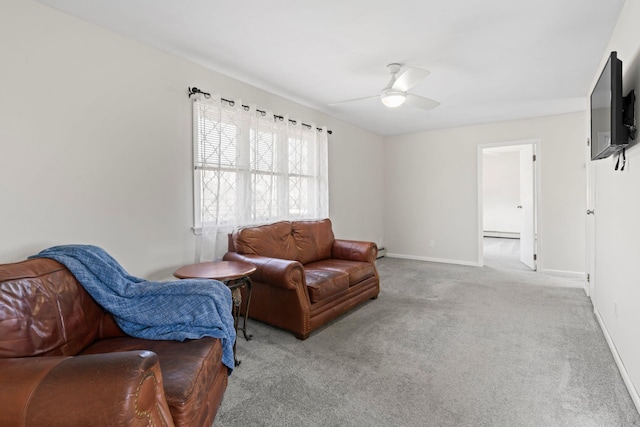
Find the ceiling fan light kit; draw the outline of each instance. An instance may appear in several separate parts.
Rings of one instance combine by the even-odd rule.
[[[396,108],[400,106],[405,102],[406,98],[406,93],[400,91],[396,91],[392,89],[385,89],[380,93],[381,102],[386,106],[390,108]]]

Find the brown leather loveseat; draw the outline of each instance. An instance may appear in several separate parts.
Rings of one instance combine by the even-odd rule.
[[[246,227],[235,230],[229,237],[229,250],[223,260],[249,262],[258,268],[252,275],[253,287],[249,317],[293,332],[298,339],[306,339],[312,331],[367,300],[377,298],[380,289],[378,273],[376,269],[377,246],[372,242],[335,239],[330,219],[309,221],[284,221],[266,225]]]
[[[51,259],[39,258],[0,266],[0,425],[8,427],[19,426],[211,426],[227,385],[228,371],[222,362],[222,346],[219,339],[210,338],[182,341],[153,341],[126,336],[116,324],[112,316],[104,311],[89,295],[66,267]]]

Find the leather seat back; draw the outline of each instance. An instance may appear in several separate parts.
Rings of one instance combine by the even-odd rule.
[[[332,229],[332,225],[329,219],[307,221],[283,221],[266,225],[245,227],[234,231],[230,245],[237,253],[257,255],[300,262],[304,265],[310,262],[326,259],[331,257],[332,246],[335,239]]]
[[[18,263],[0,265],[0,358],[39,356],[67,356],[76,355],[94,341],[100,331],[105,314],[103,310],[84,289],[67,268],[53,259],[29,259]]]

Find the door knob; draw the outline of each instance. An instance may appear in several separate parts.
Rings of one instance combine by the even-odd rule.
[[[588,210],[586,211],[587,215],[592,215],[594,214],[594,210]]]

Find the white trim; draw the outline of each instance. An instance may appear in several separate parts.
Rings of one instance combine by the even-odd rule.
[[[453,264],[470,266],[481,267],[481,265],[476,262],[469,261],[455,260],[438,258],[417,256],[401,254],[391,253],[387,253],[385,257],[394,258],[399,258],[404,259],[424,261],[440,263]]]
[[[484,266],[484,248],[483,244],[484,234],[484,224],[483,185],[483,152],[484,144],[479,144],[477,147],[477,210],[478,208],[477,217],[477,229],[478,233],[477,246],[477,264],[480,266]]]
[[[589,296],[595,295],[596,279],[595,251],[596,229],[596,221],[594,215],[585,214],[585,246],[586,244],[585,259],[586,271],[590,276],[590,282],[585,281],[585,290]],[[596,186],[597,178],[595,165],[591,160],[591,132],[590,127],[591,119],[588,106],[587,108],[587,115],[589,120],[587,122],[587,133],[589,142],[586,147],[585,162],[587,183],[586,190],[586,211],[596,211]],[[594,306],[597,302],[592,298]]]
[[[542,255],[541,246],[542,236],[540,232],[541,216],[542,207],[541,204],[542,197],[541,196],[541,162],[542,158],[541,153],[541,138],[530,138],[532,139],[517,140],[477,144],[477,168],[478,174],[477,178],[478,222],[478,258],[477,265],[484,266],[484,255],[483,240],[484,236],[483,211],[483,150],[486,148],[491,148],[524,145],[532,145],[533,149],[533,153],[536,157],[534,168],[534,198],[535,210],[534,214],[535,244],[534,252],[537,256],[536,263],[536,271],[540,271],[542,264]]]
[[[607,343],[613,356],[620,373],[635,406],[637,411],[640,412],[640,396],[638,392],[635,388],[631,379],[617,350],[603,320],[598,310],[594,306],[594,313],[604,335]]]
[[[571,278],[586,281],[586,273],[582,272],[570,271],[559,270],[547,269],[540,269],[540,273],[557,276]]]

